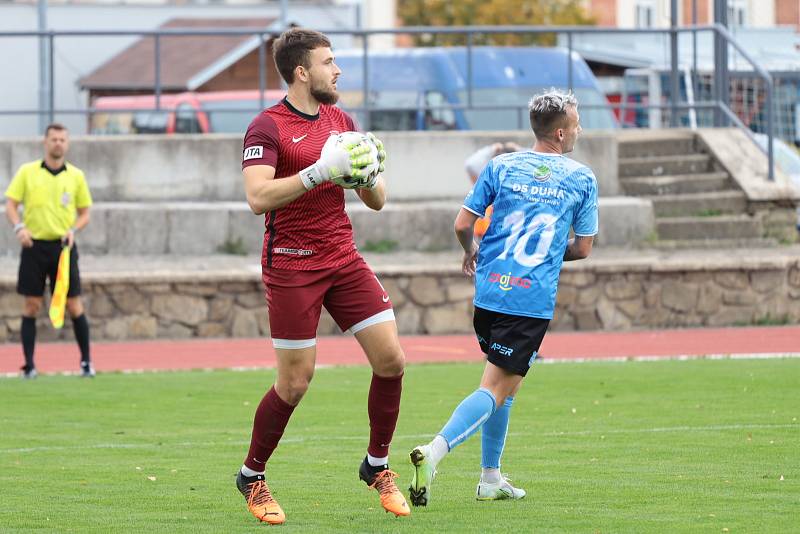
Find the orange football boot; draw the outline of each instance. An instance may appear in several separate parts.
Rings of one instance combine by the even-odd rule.
[[[266,522],[270,524],[280,524],[284,523],[286,519],[285,514],[280,506],[273,497],[263,475],[258,475],[251,478],[255,481],[249,482],[243,474],[240,471],[236,479],[237,487],[247,501],[248,508],[252,515],[262,522]]]
[[[388,512],[394,513],[396,517],[410,515],[410,510],[405,498],[396,485],[394,479],[399,475],[388,468],[376,474],[373,483],[368,486],[377,490],[379,494],[382,507]]]

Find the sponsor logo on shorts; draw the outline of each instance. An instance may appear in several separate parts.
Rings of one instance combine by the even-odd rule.
[[[507,274],[495,273],[491,273],[489,277],[489,283],[498,283],[501,290],[508,291],[515,287],[519,287],[525,289],[529,289],[531,286],[531,280],[526,278],[518,277],[513,277],[510,272]]]
[[[252,159],[257,159],[262,158],[263,152],[263,146],[253,146],[244,148],[243,157],[244,161]]]
[[[309,256],[313,254],[313,251],[304,249],[284,248],[273,248],[273,253],[277,254],[281,254],[301,256]]]
[[[538,354],[538,352],[536,351],[534,351],[529,361],[528,367],[529,366],[530,368],[533,364]]]
[[[513,352],[512,348],[504,346],[498,343],[493,343],[489,349],[497,352],[502,355],[507,356],[511,356]]]
[[[386,294],[382,296],[382,302],[387,303],[389,302],[389,298],[388,294]]]

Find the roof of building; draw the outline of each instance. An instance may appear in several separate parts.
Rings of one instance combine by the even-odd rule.
[[[586,33],[573,35],[572,41],[573,49],[589,61],[630,68],[670,68],[670,42],[668,34],[630,34]],[[731,30],[734,40],[764,69],[775,72],[800,70],[800,34],[792,27],[776,27],[772,28],[736,28]],[[697,33],[697,49],[696,58],[698,69],[702,71],[714,70],[714,49],[712,36],[709,30]],[[695,61],[692,34],[684,32],[679,35],[679,65],[684,68],[690,68]],[[750,63],[729,46],[729,63],[731,70],[752,70]],[[559,45],[567,46],[566,37],[559,37]]]
[[[159,38],[160,58],[160,80],[162,90],[194,90],[255,49],[259,46],[259,37],[252,35],[194,35],[178,36],[170,35]],[[155,37],[145,36],[78,81],[83,89],[152,89],[155,84]],[[231,28],[276,29],[276,20],[267,18],[245,19],[199,19],[177,18],[164,23],[159,29],[226,29]]]

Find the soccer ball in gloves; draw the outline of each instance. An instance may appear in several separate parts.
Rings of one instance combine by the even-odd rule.
[[[374,182],[377,176],[380,172],[381,162],[379,158],[379,150],[372,137],[360,132],[350,131],[330,136],[325,145],[332,143],[336,145],[347,146],[351,146],[363,143],[369,147],[369,152],[363,155],[369,162],[365,166],[360,168],[361,176],[356,177],[344,176],[331,180],[346,189],[351,189],[365,187]]]

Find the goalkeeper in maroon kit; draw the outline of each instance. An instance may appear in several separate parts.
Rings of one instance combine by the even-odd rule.
[[[334,105],[338,98],[336,83],[342,71],[336,66],[329,39],[319,32],[297,28],[284,32],[273,45],[276,66],[288,85],[288,94],[281,102],[259,114],[249,126],[244,141],[242,163],[247,200],[254,214],[266,214],[262,268],[273,345],[277,356],[277,380],[261,401],[255,414],[250,447],[236,481],[252,515],[273,525],[285,522],[285,515],[266,484],[265,470],[291,416],[309,386],[315,368],[317,327],[323,305],[342,330],[352,332],[364,351],[373,371],[367,406],[371,430],[366,455],[358,471],[361,479],[379,492],[382,508],[399,516],[411,513],[388,465],[388,452],[398,417],[405,360],[399,341],[390,298],[354,245],[351,223],[345,212],[344,188],[353,189],[366,206],[378,211],[385,205],[386,195],[381,173],[385,156],[382,143],[370,134],[344,134],[358,129],[350,117]]]

